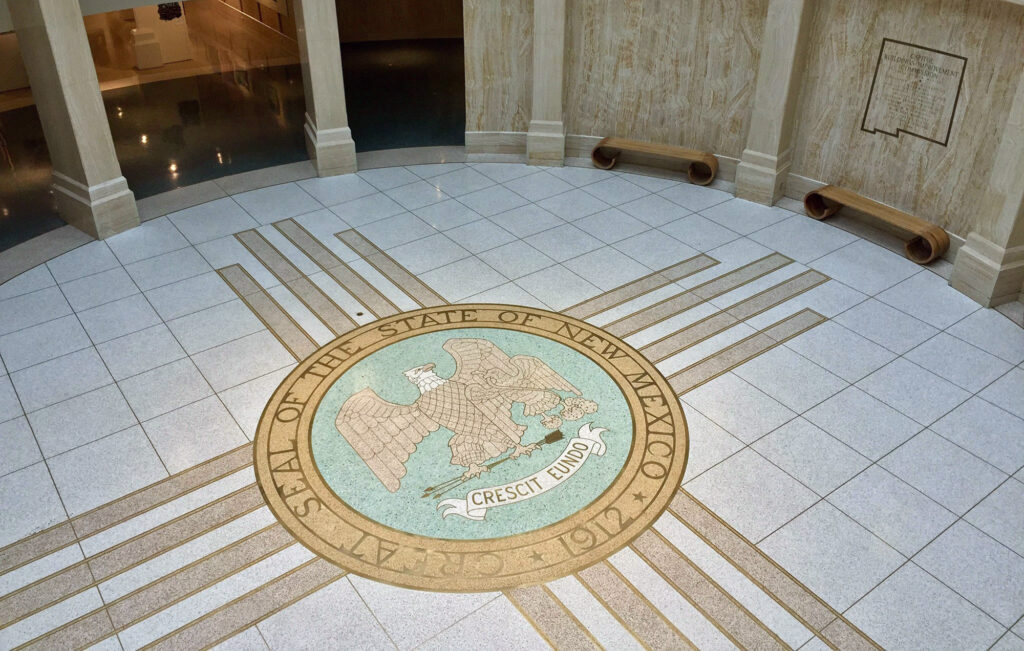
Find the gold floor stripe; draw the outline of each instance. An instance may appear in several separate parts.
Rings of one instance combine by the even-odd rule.
[[[184,515],[94,556],[87,561],[97,582],[101,582],[147,559],[162,553],[263,505],[264,501],[256,484],[250,485]]]
[[[80,539],[84,539],[101,531],[175,499],[253,464],[251,443],[247,443],[204,462],[72,519],[71,523]]]
[[[351,248],[369,264],[402,290],[417,303],[423,307],[447,306],[448,302],[422,282],[379,248],[355,230],[350,229],[336,234],[336,237]]]
[[[94,583],[88,567],[83,561],[60,572],[47,577],[13,592],[0,600],[0,629],[28,616],[89,587]]]
[[[555,649],[580,650],[601,649],[603,648],[591,634],[551,591],[543,586],[528,586],[505,591],[505,595],[533,626],[542,637]]]
[[[617,618],[647,649],[677,649],[681,647],[696,648],[691,641],[638,591],[613,567],[605,560],[577,573],[577,577],[586,588],[599,600],[606,609],[615,614]]]
[[[820,638],[827,644],[837,649],[856,651],[877,651],[882,648],[844,618],[837,618],[821,632]]]
[[[759,314],[827,281],[828,277],[816,271],[810,270],[758,293],[722,311],[718,312],[676,331],[640,348],[639,351],[652,362],[659,362],[717,334],[740,322]]]
[[[879,648],[862,632],[851,625],[841,615],[685,490],[681,489],[675,494],[667,511],[675,517],[810,630],[824,637],[821,633],[838,621],[843,624],[833,629],[835,638],[845,644],[832,643],[839,648]]]
[[[12,623],[41,611],[73,595],[95,586],[142,563],[200,536],[234,519],[264,505],[256,484],[250,485],[191,511],[175,519],[146,531],[111,548],[18,589],[5,596],[0,604],[9,607],[12,613],[11,621],[0,624],[0,629]]]
[[[302,360],[316,351],[318,347],[316,343],[273,297],[264,290],[240,264],[235,264],[216,270],[219,274],[238,296],[292,355],[298,360]]]
[[[356,322],[325,293],[298,269],[260,233],[254,230],[247,230],[235,234],[236,239],[258,259],[280,282],[291,290],[302,303],[327,326],[332,333],[339,336],[355,328]]]
[[[44,650],[48,651],[82,649],[113,635],[115,631],[105,610],[95,610],[53,631],[47,633],[16,648],[28,650]]]
[[[788,646],[755,616],[724,590],[710,577],[655,530],[649,528],[633,541],[632,548],[642,558],[712,623],[740,648],[785,650]]]
[[[780,254],[774,253],[680,293],[603,326],[604,330],[619,337],[626,337],[696,306],[712,298],[724,294],[785,266],[793,262],[789,258]]]
[[[326,560],[318,557],[257,588],[146,646],[147,649],[194,649],[207,648],[229,638],[345,575],[345,571]]]
[[[295,543],[295,539],[279,524],[274,524],[230,544],[207,556],[185,566],[109,604],[108,611],[116,629],[122,630],[242,570],[247,568]]]
[[[74,530],[70,522],[64,522],[29,536],[7,546],[0,550],[0,574],[9,572],[77,541]]]
[[[34,534],[0,549],[0,574],[6,573],[43,557],[61,548],[114,526],[220,479],[252,464],[252,447],[250,442],[235,449],[75,517],[68,521]]]
[[[274,223],[275,227],[322,269],[351,294],[375,316],[379,318],[396,314],[400,311],[399,308],[323,244],[294,220],[289,219]]]
[[[809,309],[805,309],[745,338],[702,360],[683,369],[668,377],[669,383],[678,395],[682,395],[778,345],[783,342],[825,321],[825,317]]]
[[[700,254],[677,264],[660,270],[563,310],[562,314],[582,320],[654,291],[672,283],[716,265],[718,261],[704,254]]]
[[[92,643],[110,634],[106,629],[98,626],[84,626],[80,620],[86,619],[97,613],[103,612],[106,620],[115,625],[114,630],[120,631],[173,605],[253,565],[295,543],[295,539],[279,524],[273,524],[230,543],[205,556],[168,573],[151,582],[108,603],[104,606],[45,634],[46,638],[70,628],[95,631],[96,638],[85,642]],[[98,587],[98,582],[83,587]]]

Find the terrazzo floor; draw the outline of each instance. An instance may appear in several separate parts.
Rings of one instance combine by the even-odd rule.
[[[762,648],[1023,649],[1024,630],[1024,329],[995,310],[981,308],[946,284],[947,263],[924,268],[858,235],[805,217],[793,201],[771,208],[736,199],[728,182],[702,188],[674,179],[581,167],[541,168],[512,163],[455,163],[373,169],[346,176],[305,179],[224,197],[157,218],[108,240],[88,243],[0,286],[0,646],[221,648]],[[255,310],[253,296],[268,296],[317,345],[332,341],[340,327],[309,298],[320,295],[358,326],[375,320],[366,296],[382,295],[400,311],[421,308],[427,291],[450,303],[502,303],[577,313],[642,351],[674,385],[690,430],[689,460],[678,495],[649,532],[596,566],[545,584],[489,593],[433,593],[400,588],[345,573],[282,533],[253,484],[251,442],[266,400],[299,360],[271,319]],[[791,318],[808,318],[807,326],[739,358],[750,341]],[[284,234],[298,225],[333,256],[313,258]],[[695,259],[709,262],[652,288],[645,279]],[[710,323],[722,324],[668,350],[658,342]],[[332,269],[345,267],[367,284],[341,283]],[[225,280],[245,276],[254,283],[246,292]]]

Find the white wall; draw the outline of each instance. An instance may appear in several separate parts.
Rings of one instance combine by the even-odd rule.
[[[79,0],[83,15],[88,15],[157,4],[156,0]],[[13,30],[7,5],[10,0],[0,0],[0,33]],[[1024,0],[1013,0],[1023,2]]]

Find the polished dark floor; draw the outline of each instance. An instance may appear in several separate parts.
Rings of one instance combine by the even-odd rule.
[[[227,175],[307,159],[303,138],[304,100],[300,67],[292,65],[211,74],[157,82],[102,93],[121,169],[137,199]],[[464,144],[465,116],[463,49],[460,39],[345,44],[342,50],[349,123],[359,151],[442,145]],[[51,164],[35,106],[0,113],[0,251],[62,225],[50,190]]]
[[[463,39],[432,39],[342,44],[343,72],[349,121],[357,151],[371,151],[397,148],[464,144],[465,126],[465,85]]]

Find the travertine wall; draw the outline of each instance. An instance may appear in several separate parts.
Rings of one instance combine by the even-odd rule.
[[[466,132],[479,131],[525,132],[528,126],[530,109],[533,32],[533,0],[463,0],[463,13],[466,86]]]
[[[978,211],[1016,87],[1024,71],[1024,5],[1010,0],[814,0],[795,122],[791,172],[800,177],[843,186],[925,218],[963,236],[972,230],[988,234],[987,217]],[[619,136],[702,148],[724,157],[739,158],[746,144],[768,0],[568,0],[564,97],[565,132],[570,135]],[[532,0],[464,0],[467,91],[467,131],[523,132],[528,130],[531,80]],[[901,40],[967,57],[963,88],[947,147],[903,134],[900,138],[860,130],[882,38]],[[788,192],[799,195],[805,184],[794,178]]]
[[[568,0],[564,105],[566,133],[577,135],[619,136],[699,148],[738,158],[744,148],[754,90],[767,0]]]
[[[999,0],[917,0],[897,2],[886,0],[817,0],[810,28],[806,63],[796,115],[792,173],[848,188],[932,221],[963,237],[972,229],[986,235],[992,216],[979,212],[995,153],[1018,83],[1024,71],[1024,7]],[[898,138],[860,130],[883,37],[954,53],[967,58],[961,95],[947,147],[905,134]]]

